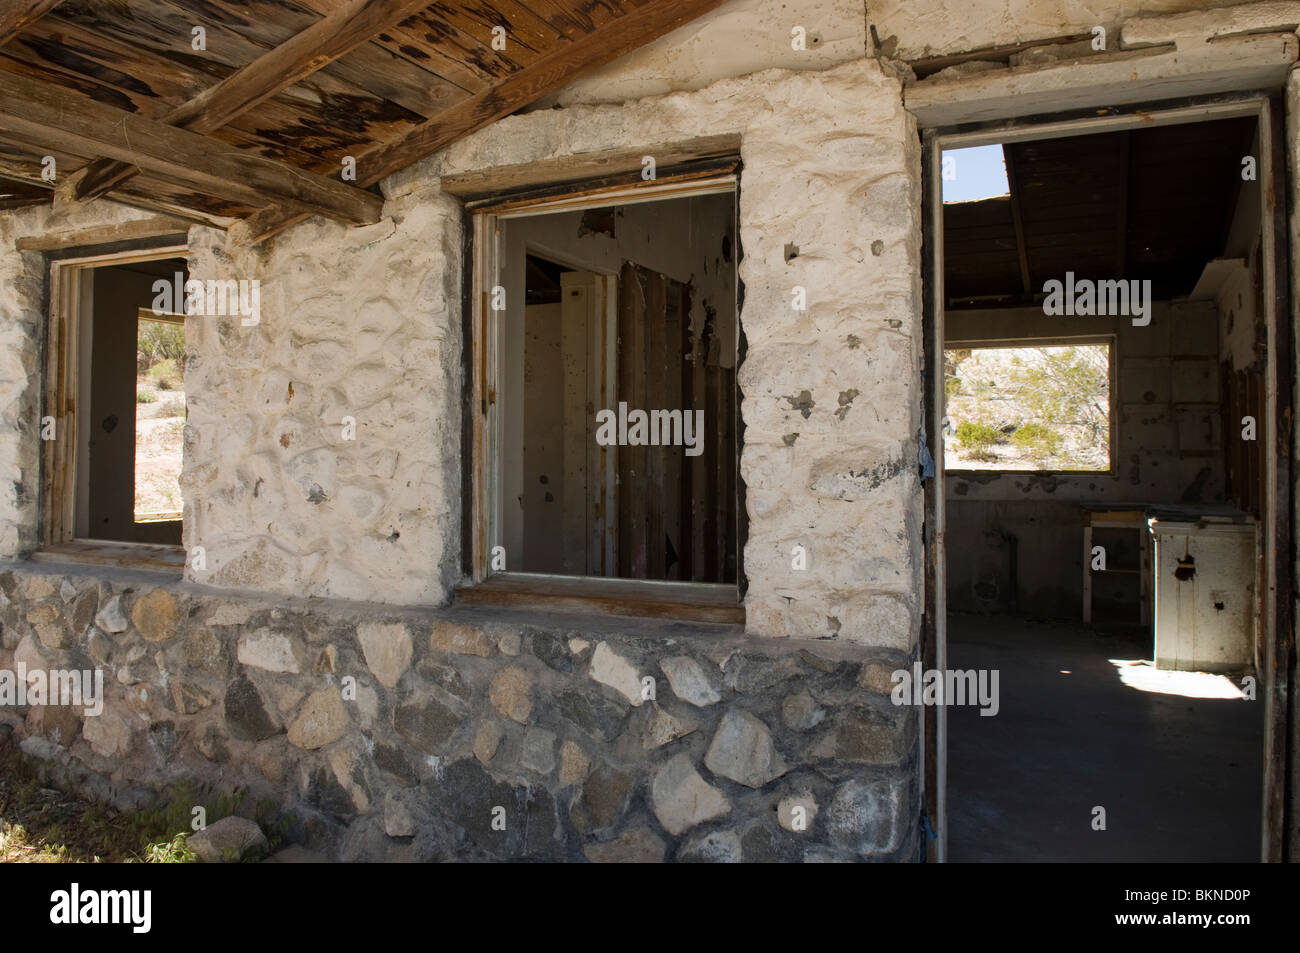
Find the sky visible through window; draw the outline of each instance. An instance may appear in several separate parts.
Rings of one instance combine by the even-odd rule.
[[[1009,195],[1009,190],[1003,148],[1000,144],[945,150],[941,161],[943,203],[973,201]]]

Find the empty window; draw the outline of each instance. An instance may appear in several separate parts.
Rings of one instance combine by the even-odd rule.
[[[62,316],[51,339],[53,373],[47,407],[64,415],[46,418],[52,438],[46,444],[52,492],[46,541],[56,544],[79,540],[181,545],[182,503],[179,483],[186,412],[184,318],[177,306],[161,307],[157,287],[163,281],[169,289],[183,288],[187,269],[185,259],[125,260],[109,263],[54,263],[54,310]]]
[[[489,365],[488,401],[479,403],[496,450],[487,467],[498,483],[486,516],[491,544],[487,572],[735,584],[737,577],[737,403],[735,378],[737,345],[734,187],[693,196],[498,218],[495,252],[498,268],[485,287],[495,359]]]
[[[1029,471],[1105,471],[1110,469],[1111,407],[1110,345],[1102,343],[1043,346],[949,347],[944,350],[946,411],[945,444],[946,468]]]

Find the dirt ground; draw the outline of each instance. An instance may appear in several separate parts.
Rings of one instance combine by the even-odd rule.
[[[183,390],[160,390],[146,374],[137,378],[137,393],[153,393],[155,401],[136,404],[135,475],[135,517],[137,521],[157,518],[164,515],[178,517],[183,507],[179,483],[183,450],[183,430],[185,419],[185,395]]]

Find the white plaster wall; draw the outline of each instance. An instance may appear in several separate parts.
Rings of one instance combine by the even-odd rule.
[[[968,0],[957,4],[951,0],[867,0],[870,22],[875,25],[882,55],[912,60],[1090,32],[1095,25],[1107,28],[1107,49],[1120,49],[1119,23],[1136,16],[1180,13],[1236,5],[1229,0],[1048,0]]]
[[[534,108],[545,108],[558,104],[621,102],[665,93],[700,89],[720,79],[746,75],[766,69],[821,70],[860,58],[870,52],[866,5],[862,0],[732,0],[653,42],[580,79],[540,101]],[[801,25],[805,32],[805,50],[792,48],[792,29]]]
[[[43,367],[41,350],[44,334],[45,256],[38,252],[17,252],[16,239],[50,232],[117,224],[157,214],[102,200],[69,213],[56,213],[47,206],[0,212],[0,557],[8,558],[32,551],[39,540],[40,443]]]
[[[194,355],[187,367],[188,420],[182,481],[187,547],[203,546],[206,570],[186,569],[193,582],[290,594],[417,604],[445,603],[459,562],[461,209],[432,186],[387,201],[381,223],[357,230],[315,219],[282,235],[265,250],[227,249],[224,232],[197,227],[191,234],[190,274],[198,279],[257,278],[261,281],[261,323],[246,328],[238,317],[190,317],[186,322],[187,346]],[[355,440],[344,438],[344,417],[355,418]]]
[[[219,585],[396,602],[445,601],[460,571],[460,207],[437,191],[437,176],[604,150],[643,148],[728,132],[742,135],[741,247],[748,356],[740,370],[746,431],[742,462],[750,521],[746,558],[749,628],[758,634],[831,637],[902,648],[912,645],[919,615],[921,502],[917,477],[919,298],[918,146],[895,79],[866,59],[821,73],[770,71],[684,93],[619,105],[541,111],[505,119],[386,181],[386,213],[396,224],[354,231],[314,221],[275,240],[266,253],[227,255],[220,232],[194,229],[190,267],[195,277],[260,277],[263,282],[262,325],[244,329],[236,319],[190,319],[186,332],[199,359],[186,376],[192,403],[183,486],[187,494],[187,545],[204,545],[209,570],[190,578]],[[339,422],[346,413],[359,419],[356,443],[339,440]],[[798,543],[809,551],[807,571],[791,570],[791,549]],[[807,287],[808,310],[791,310],[791,287]],[[799,245],[799,257],[785,262],[785,243]]]
[[[745,555],[749,628],[758,634],[840,638],[906,649],[915,637],[921,589],[921,506],[915,449],[918,429],[920,312],[918,142],[901,102],[899,83],[869,59],[821,72],[766,71],[747,78],[720,81],[702,90],[614,106],[580,106],[510,117],[451,146],[444,153],[389,180],[394,189],[438,171],[451,174],[606,150],[642,148],[724,133],[740,133],[744,166],[739,204],[744,300],[741,317],[749,349],[739,375],[746,432],[742,461],[750,523]],[[791,288],[807,288],[808,311],[792,310]],[[808,569],[790,568],[795,544],[808,549]],[[786,263],[784,244],[798,244],[800,256]]]

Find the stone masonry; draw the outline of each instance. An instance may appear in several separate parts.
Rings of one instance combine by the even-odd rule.
[[[365,603],[242,598],[144,573],[70,574],[58,568],[24,564],[0,571],[0,669],[103,669],[107,700],[100,715],[56,707],[0,708],[0,722],[17,730],[24,751],[43,762],[49,779],[119,805],[143,803],[190,778],[221,794],[246,788],[251,803],[270,798],[290,821],[290,839],[343,860],[827,861],[917,859],[917,710],[891,704],[889,673],[906,663],[900,652],[817,641],[747,639],[732,627],[627,622],[616,635],[589,620],[528,618],[522,614],[400,609]]]

